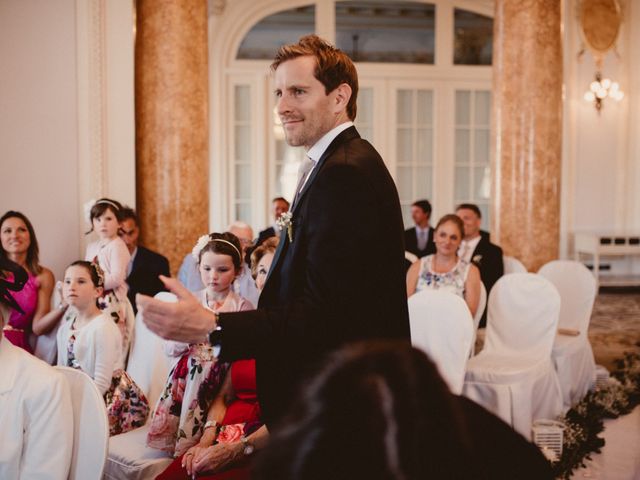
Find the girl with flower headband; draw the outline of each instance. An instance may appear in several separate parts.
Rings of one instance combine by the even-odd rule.
[[[169,341],[165,345],[165,353],[178,359],[169,373],[166,386],[156,406],[147,439],[148,446],[169,452],[179,457],[190,447],[197,444],[203,431],[209,406],[220,387],[225,376],[228,365],[216,361],[213,347],[207,343],[191,344]],[[215,312],[232,312],[250,310],[254,308],[251,303],[234,292],[232,286],[235,279],[241,274],[243,266],[240,240],[234,235],[227,232],[202,236],[193,248],[192,255],[197,259],[200,275],[205,288],[195,294],[204,306]]]
[[[86,249],[85,260],[97,263],[105,273],[104,288],[104,293],[100,301],[100,307],[117,325],[122,337],[122,359],[124,364],[127,356],[134,322],[133,311],[127,297],[128,287],[126,281],[127,268],[131,257],[125,243],[118,235],[123,207],[119,202],[106,198],[102,198],[92,203],[88,217],[92,227],[87,233],[94,231],[98,234],[98,240],[89,244]]]
[[[63,295],[66,302],[72,309],[70,314],[66,316],[57,334],[58,356],[58,364],[82,370],[91,377],[105,400],[109,420],[110,434],[115,435],[143,426],[149,413],[149,404],[143,393],[123,368],[121,349],[122,343],[120,331],[109,316],[98,308],[98,301],[102,296],[106,276],[97,264],[84,261],[76,261],[66,268],[63,285]]]

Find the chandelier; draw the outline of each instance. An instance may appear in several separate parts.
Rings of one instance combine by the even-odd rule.
[[[603,100],[608,97],[618,101],[623,100],[624,94],[619,88],[619,84],[608,78],[602,78],[602,74],[598,71],[595,75],[595,80],[590,85],[589,90],[585,92],[584,97],[585,100],[594,103],[596,109],[599,114],[603,106]]]

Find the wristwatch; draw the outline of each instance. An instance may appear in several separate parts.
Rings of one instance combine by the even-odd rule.
[[[252,455],[255,450],[255,447],[250,443],[249,442],[247,437],[243,435],[240,439],[240,440],[243,445],[243,455],[248,456]]]
[[[203,430],[205,430],[209,428],[217,428],[218,424],[217,421],[213,420],[210,420],[205,423]]]
[[[218,313],[215,313],[216,326],[213,330],[208,333],[208,337],[209,343],[212,346],[220,345],[222,340],[222,326],[219,324],[220,318]]]

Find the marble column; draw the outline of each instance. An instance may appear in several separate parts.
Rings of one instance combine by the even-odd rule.
[[[168,256],[172,273],[176,273],[185,254],[190,251],[198,237],[208,232],[209,193],[208,188],[208,140],[209,136],[208,89],[207,0],[136,0],[135,86],[136,130],[136,173],[137,207],[141,222],[141,243]]]
[[[562,79],[561,2],[554,0],[495,0],[493,58],[493,125],[492,240],[503,247],[505,255],[515,256],[523,262],[529,271],[535,271],[546,262],[558,258],[559,246],[561,154],[562,130]]]

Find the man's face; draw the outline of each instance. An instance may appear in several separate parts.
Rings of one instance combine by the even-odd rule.
[[[464,227],[465,238],[471,239],[475,237],[479,234],[481,222],[481,218],[472,210],[468,209],[460,209],[456,211],[456,215],[463,221]]]
[[[253,244],[253,232],[251,228],[246,228],[230,227],[229,232],[236,236],[239,240],[241,244],[242,248],[243,256],[246,252],[247,248]]]
[[[429,215],[423,211],[425,210],[418,206],[411,206],[411,215],[413,220],[415,224],[420,226],[428,224],[429,219]]]
[[[139,234],[139,229],[134,220],[130,218],[128,218],[121,222],[120,226],[122,231],[121,237],[127,246],[131,253],[137,247]]]
[[[336,90],[326,95],[324,86],[314,75],[316,60],[311,56],[304,56],[286,61],[279,65],[275,73],[275,90],[277,111],[282,123],[287,143],[292,146],[303,146],[307,150],[312,146],[324,135],[341,122],[339,110],[345,110],[336,108]]]
[[[286,202],[285,202],[281,200],[276,200],[273,204],[273,210],[274,220],[277,220],[281,215],[289,210],[289,207]]]

